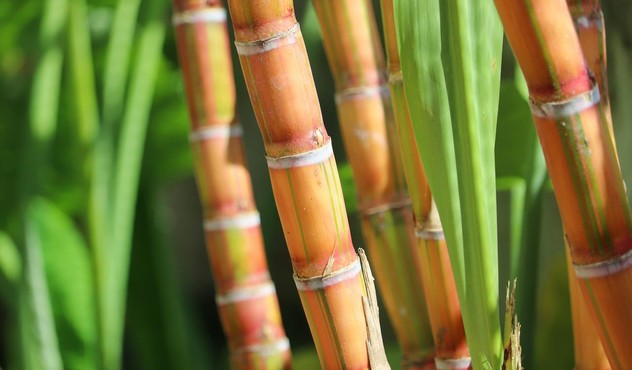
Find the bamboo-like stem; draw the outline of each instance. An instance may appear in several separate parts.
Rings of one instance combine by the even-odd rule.
[[[321,27],[325,49],[336,85],[336,101],[343,139],[358,191],[358,200],[364,238],[378,279],[378,284],[402,351],[402,363],[404,368],[422,368],[432,366],[434,353],[432,333],[428,318],[421,276],[420,256],[416,246],[412,211],[406,189],[397,134],[393,119],[393,111],[389,98],[384,57],[375,22],[375,15],[371,2],[367,0],[313,0],[314,5]]]
[[[326,133],[303,38],[294,14],[293,2],[289,0],[229,0],[229,6],[235,32],[236,45],[251,100],[263,138],[273,191],[293,266],[295,282],[308,320],[322,367],[328,369],[369,369],[369,357],[367,351],[367,331],[362,302],[363,290],[359,260],[353,247],[338,173],[330,138]]]
[[[562,0],[496,0],[496,5],[517,59],[524,73],[532,102],[532,110],[536,127],[543,149],[569,243],[575,272],[580,280],[580,286],[596,321],[598,331],[613,369],[632,369],[632,322],[628,319],[632,308],[632,237],[629,208],[618,162],[611,129],[602,106],[598,104],[600,92],[590,77],[566,2]]]
[[[610,127],[613,142],[615,142],[610,104],[607,74],[606,41],[606,36],[605,23],[600,0],[567,0],[568,7],[574,22],[582,51],[588,67],[592,73],[599,88],[601,108],[605,114],[605,118]]]
[[[579,283],[574,271],[569,249],[567,244],[566,248],[568,272],[572,318],[574,346],[575,370],[610,370],[611,368],[598,335],[593,318],[590,315],[589,309],[585,300],[581,292]]]
[[[209,257],[217,292],[216,299],[223,327],[229,343],[232,369],[287,369],[291,368],[289,342],[284,332],[276,292],[269,275],[260,226],[260,220],[254,200],[250,176],[245,161],[241,127],[235,113],[235,91],[225,8],[218,2],[210,4],[199,1],[174,0],[174,21],[191,122],[190,140],[193,150],[196,176],[205,218],[204,225]]]
[[[416,221],[416,232],[423,283],[436,349],[437,369],[448,368],[465,369],[470,367],[469,352],[466,341],[459,301],[451,265],[440,219],[435,206],[415,138],[402,77],[393,9],[393,0],[381,0],[382,13],[388,62],[388,68],[391,96],[395,113],[395,118],[403,160],[407,183]]]
[[[600,0],[567,0],[570,13],[573,19],[583,54],[589,69],[591,70],[598,84],[601,96],[601,103],[608,105],[607,67],[606,52],[606,39],[604,19]]]

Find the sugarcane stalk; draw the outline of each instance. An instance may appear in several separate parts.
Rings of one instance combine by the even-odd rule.
[[[352,243],[339,177],[330,139],[325,129],[303,38],[294,14],[293,2],[289,0],[229,0],[229,6],[235,32],[236,46],[251,101],[263,139],[273,191],[294,271],[294,278],[317,350],[321,366],[327,369],[356,369],[369,368],[369,356],[367,352],[367,330],[362,301],[363,287],[359,260]]]
[[[321,27],[326,54],[333,74],[336,87],[335,99],[344,143],[356,184],[363,236],[378,279],[378,284],[402,351],[402,367],[407,368],[425,368],[432,366],[434,354],[432,333],[429,323],[421,277],[420,257],[416,245],[411,205],[406,190],[397,134],[393,119],[393,111],[389,98],[384,57],[376,26],[374,10],[369,0],[313,0]]]
[[[572,17],[586,63],[594,78],[599,89],[600,97],[599,103],[605,115],[605,119],[610,126],[610,130],[613,142],[615,142],[610,104],[607,74],[606,37],[605,23],[600,0],[566,0]]]
[[[405,93],[398,48],[393,7],[393,0],[381,0],[388,64],[388,70],[391,98],[395,113],[395,117],[407,183],[416,221],[416,233],[423,283],[436,349],[435,361],[438,369],[465,369],[470,367],[471,362],[465,336],[459,301],[442,225],[432,196],[415,138]]]
[[[544,153],[570,247],[573,266],[584,296],[588,303],[610,363],[613,369],[632,369],[632,323],[628,316],[632,309],[632,292],[629,288],[632,283],[632,238],[629,207],[613,140],[612,130],[600,101],[599,90],[586,64],[566,1],[534,0],[521,1],[496,0],[496,5],[505,27],[506,33],[527,81],[534,120]]]
[[[191,123],[190,143],[192,147],[197,183],[204,214],[204,225],[207,248],[217,293],[216,298],[221,320],[229,344],[231,368],[236,369],[291,369],[289,343],[283,328],[275,287],[269,275],[260,225],[260,217],[255,204],[249,171],[246,166],[242,137],[242,128],[236,115],[235,90],[225,8],[218,2],[174,0],[174,23]]]
[[[600,103],[608,105],[609,100],[608,95],[607,76],[606,43],[605,24],[600,0],[567,0],[568,7],[574,23],[584,57],[589,68],[592,72],[599,87],[601,98]]]
[[[605,353],[593,319],[590,314],[587,304],[581,292],[579,283],[574,271],[569,249],[567,244],[566,249],[568,272],[571,307],[573,331],[574,347],[575,370],[610,370],[611,368]]]

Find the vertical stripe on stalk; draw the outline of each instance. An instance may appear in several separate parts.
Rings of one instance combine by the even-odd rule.
[[[337,203],[338,205],[339,213],[342,217],[346,217],[346,208],[339,205],[345,205],[342,191],[338,192],[338,199]],[[343,221],[343,225],[341,237],[344,236],[346,240],[343,241],[344,243],[351,242],[350,229],[351,228],[347,229],[348,223]],[[338,184],[336,185],[338,189],[342,189],[342,187],[339,176],[333,176],[333,180]],[[332,165],[331,169],[332,173],[337,168]],[[346,250],[348,255],[350,253],[349,249]]]
[[[299,211],[298,211],[295,193],[294,191],[292,179],[289,167],[285,171],[289,187],[294,211],[301,238],[303,249],[305,253],[306,258],[309,259],[309,254],[303,229]]]
[[[593,199],[588,181],[579,171],[584,170],[588,172],[589,179],[594,177],[590,160],[585,161],[583,156],[580,152],[580,145],[578,139],[583,138],[583,128],[580,113],[577,113],[574,117],[569,120],[567,136],[568,147],[572,150],[571,154],[572,158],[570,170],[575,173],[575,177],[580,188],[580,192],[575,195],[582,206],[583,219],[589,219],[590,223],[588,232],[591,232],[600,255],[604,256],[606,251],[600,233],[600,226],[595,214],[592,211]],[[598,198],[598,193],[593,195]]]
[[[597,316],[598,322],[600,327],[603,334],[602,341],[602,345],[608,348],[611,355],[608,359],[613,358],[616,362],[616,366],[618,369],[622,369],[622,366],[618,357],[611,338],[609,334],[603,317],[598,305],[597,300],[592,289],[589,279],[581,279],[580,282],[584,284],[590,303],[593,307],[593,311]],[[603,339],[605,339],[606,343],[604,343]]]
[[[580,208],[581,218],[588,241],[591,252],[594,253],[603,248],[595,246],[599,243],[599,237],[590,232],[594,230],[589,223],[589,219],[591,214],[586,203],[579,201],[578,204]],[[561,122],[556,122],[559,138],[565,157],[566,163],[570,164],[574,163],[574,153],[572,153],[568,145],[562,144],[567,141],[565,138],[573,135],[572,124],[572,120],[567,123],[560,121]],[[583,182],[579,173],[574,166],[569,166],[567,167],[572,178],[572,183],[577,199],[581,199],[584,192]],[[549,124],[549,122],[544,122],[540,124]],[[570,132],[567,126],[570,126]]]
[[[601,137],[604,143],[606,143],[606,151],[610,160],[609,163],[619,166],[619,160],[616,151],[616,145],[613,139],[614,137],[611,121],[608,116],[604,105],[600,104],[598,107],[602,123]],[[627,207],[628,199],[626,190],[623,181],[617,181],[617,179],[612,179],[614,184],[616,184],[617,193],[617,197],[622,203],[623,207]],[[624,212],[627,229],[632,229],[632,221],[630,212]]]
[[[335,26],[335,21],[334,17],[326,17],[324,22],[327,22],[327,27],[320,27],[323,36],[332,42],[333,47],[330,49],[333,54],[333,58],[330,58],[335,66],[330,67],[331,72],[341,70],[341,63],[343,59],[340,55],[341,50],[344,50],[344,47],[340,45],[342,38],[336,36],[330,33],[337,28]],[[318,1],[312,1],[313,6],[317,8],[321,6],[334,8],[334,2],[326,2],[322,3]],[[327,14],[337,14],[332,10],[327,10]]]
[[[339,225],[339,217],[342,217],[336,211],[334,195],[336,191],[331,191],[333,190],[331,186],[330,179],[330,173],[326,170],[330,167],[325,165],[325,162],[320,164],[321,169],[325,175],[326,183],[332,211],[334,216],[334,222],[336,229],[336,233],[338,241],[338,248],[340,248],[340,252],[343,252],[342,234]]]
[[[446,272],[443,267],[443,263],[438,263],[439,272],[438,276],[443,277],[440,281],[442,286],[440,290],[443,299],[444,307],[448,306],[449,301],[447,293],[449,289],[451,290],[445,277],[449,277],[453,275]],[[456,339],[456,334],[451,330],[453,329],[450,324],[447,328],[448,332],[452,338]],[[442,247],[438,241],[434,241],[430,244],[437,244],[432,246],[432,247],[437,249]],[[445,322],[450,322],[451,317],[444,318]]]
[[[341,369],[345,370],[347,368],[343,357],[342,356],[343,353],[338,334],[335,325],[332,314],[326,299],[325,291],[323,290],[315,293],[319,302],[320,307],[326,315],[328,322],[327,328],[330,335],[330,340],[335,344],[338,364],[339,364]]]
[[[526,8],[537,39],[543,53],[543,56],[546,62],[553,85],[556,91],[560,91],[561,87],[560,81],[558,80],[557,75],[553,68],[553,65],[551,55],[547,47],[541,30],[537,21],[534,9],[531,0],[524,0],[525,6]]]
[[[314,337],[314,343],[317,353],[319,357],[319,361],[321,364],[324,363],[324,359],[320,358],[322,351],[321,341],[319,337],[318,332],[315,330],[311,332]],[[309,306],[310,305],[304,304],[306,305],[303,305],[306,316],[308,322],[314,322],[313,315]]]
[[[609,230],[605,213],[604,203],[602,199],[602,192],[601,192],[595,176],[595,171],[594,166],[590,158],[586,158],[585,165],[589,178],[593,197],[588,193],[587,201],[590,201],[594,197],[594,206],[597,211],[599,220],[595,222],[596,232],[602,231],[605,244],[605,246],[611,254],[613,246]],[[578,126],[578,132],[579,140],[585,143],[588,148],[588,145],[584,132],[580,114],[577,114]],[[580,152],[578,154],[579,158],[583,158]],[[600,237],[600,244],[604,241]]]
[[[342,225],[341,232],[338,239],[342,241],[340,245],[341,251],[345,251],[344,244],[350,241],[348,239],[351,231],[347,229],[348,223],[344,222],[344,221],[347,216],[345,207],[340,206],[345,204],[342,191],[334,191],[338,198],[336,203],[337,205],[337,211],[339,216],[335,218],[341,217],[340,218]],[[335,176],[337,169],[332,156],[332,160],[327,165],[328,172],[326,172],[328,181],[328,188],[329,186],[329,178],[331,177],[334,183],[334,189],[342,189],[339,176]],[[342,240],[343,236],[346,240]],[[348,248],[346,253],[349,253]],[[336,211],[334,208],[334,214]]]
[[[266,119],[266,115],[264,112],[261,100],[259,97],[259,93],[257,89],[257,85],[255,82],[254,75],[252,71],[250,63],[248,58],[243,57],[239,59],[241,59],[242,65],[246,65],[244,71],[247,70],[248,75],[244,76],[246,80],[251,82],[250,94],[253,94],[252,103],[253,109],[259,112],[258,116],[261,124],[264,128],[267,138],[266,142],[272,142],[272,137],[270,132],[268,126]]]
[[[361,63],[358,58],[359,54],[355,36],[350,38],[351,45],[351,49],[353,50],[352,54],[353,60],[356,65],[357,70],[355,71],[358,75],[359,83],[362,86],[366,85],[366,82]],[[340,1],[340,3],[343,3],[343,14],[345,18],[347,25],[347,32],[353,32],[354,30],[353,23],[350,16],[348,7],[344,5],[348,4],[344,1]]]

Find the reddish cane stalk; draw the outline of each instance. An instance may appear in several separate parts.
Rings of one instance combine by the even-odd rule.
[[[574,271],[570,255],[570,251],[566,245],[569,285],[571,302],[574,346],[575,370],[610,370],[611,368],[598,335],[594,321],[590,314],[588,307],[581,292],[579,283]]]
[[[541,142],[569,243],[575,272],[580,281],[581,290],[590,308],[612,369],[632,369],[632,320],[628,320],[632,307],[632,230],[628,202],[620,171],[611,128],[602,105],[598,104],[600,95],[587,67],[571,16],[564,0],[496,0],[496,5],[517,59],[522,69],[529,88],[535,125]]]
[[[205,218],[204,225],[208,250],[217,292],[216,300],[231,353],[231,365],[233,369],[287,369],[291,368],[289,344],[283,329],[275,288],[269,276],[262,238],[259,215],[254,202],[249,173],[245,163],[240,124],[235,116],[235,91],[225,10],[219,2],[184,0],[174,0],[174,20],[180,60],[182,67],[191,124],[191,140],[197,181]]]
[[[372,5],[369,0],[313,0],[322,30],[325,49],[336,85],[336,102],[343,139],[358,191],[359,210],[362,220],[362,230],[384,301],[402,351],[402,366],[407,369],[433,368],[434,350],[432,333],[428,319],[421,277],[420,258],[414,235],[414,225],[410,200],[406,191],[398,139],[386,83],[386,69]]]
[[[352,244],[339,177],[330,139],[325,129],[304,43],[294,12],[293,2],[289,0],[230,0],[229,5],[235,33],[236,45],[251,100],[264,142],[271,181],[278,210],[293,266],[297,288],[307,317],[322,367],[326,369],[365,369],[370,367],[367,346],[373,339],[367,336],[367,326],[362,304],[363,288],[359,261]]]

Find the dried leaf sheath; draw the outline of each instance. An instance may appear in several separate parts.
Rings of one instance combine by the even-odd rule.
[[[610,129],[603,107],[599,103],[599,91],[590,77],[567,5],[564,1],[503,1],[497,0],[496,4],[518,61],[524,73],[530,93],[535,124],[543,149],[570,247],[573,264],[585,297],[597,321],[598,330],[611,365],[615,369],[632,368],[632,322],[628,319],[632,308],[632,237],[630,225],[630,213]]]
[[[294,15],[293,2],[288,0],[252,0],[248,1],[230,0],[229,5],[236,37],[236,45],[251,100],[264,142],[272,186],[295,274],[295,280],[310,327],[322,367],[329,369],[360,369],[369,367],[366,343],[367,335],[362,303],[363,288],[358,259],[352,244],[339,178],[330,139],[325,130],[303,39]]]
[[[404,368],[420,368],[433,362],[433,345],[421,280],[421,271],[414,233],[414,225],[409,198],[406,192],[398,140],[386,82],[386,73],[383,52],[377,32],[372,4],[366,0],[313,0],[322,31],[326,54],[336,83],[336,102],[343,139],[356,184],[364,238],[378,279],[378,284],[402,351]]]
[[[260,220],[254,201],[250,177],[245,161],[240,126],[235,117],[235,90],[226,21],[226,11],[219,4],[208,6],[198,1],[175,1],[174,21],[191,122],[191,140],[197,181],[205,218],[204,225],[209,256],[217,292],[216,301],[231,353],[232,369],[277,369],[290,367],[289,343],[284,333],[274,286],[269,277],[260,226]]]
[[[466,369],[469,365],[469,352],[467,347],[459,303],[451,265],[441,223],[434,204],[415,138],[404,88],[396,36],[392,0],[382,0],[382,17],[384,25],[391,96],[395,112],[395,121],[397,125],[408,187],[417,223],[417,236],[423,284],[436,346],[436,357],[440,362],[451,359],[456,360]]]

